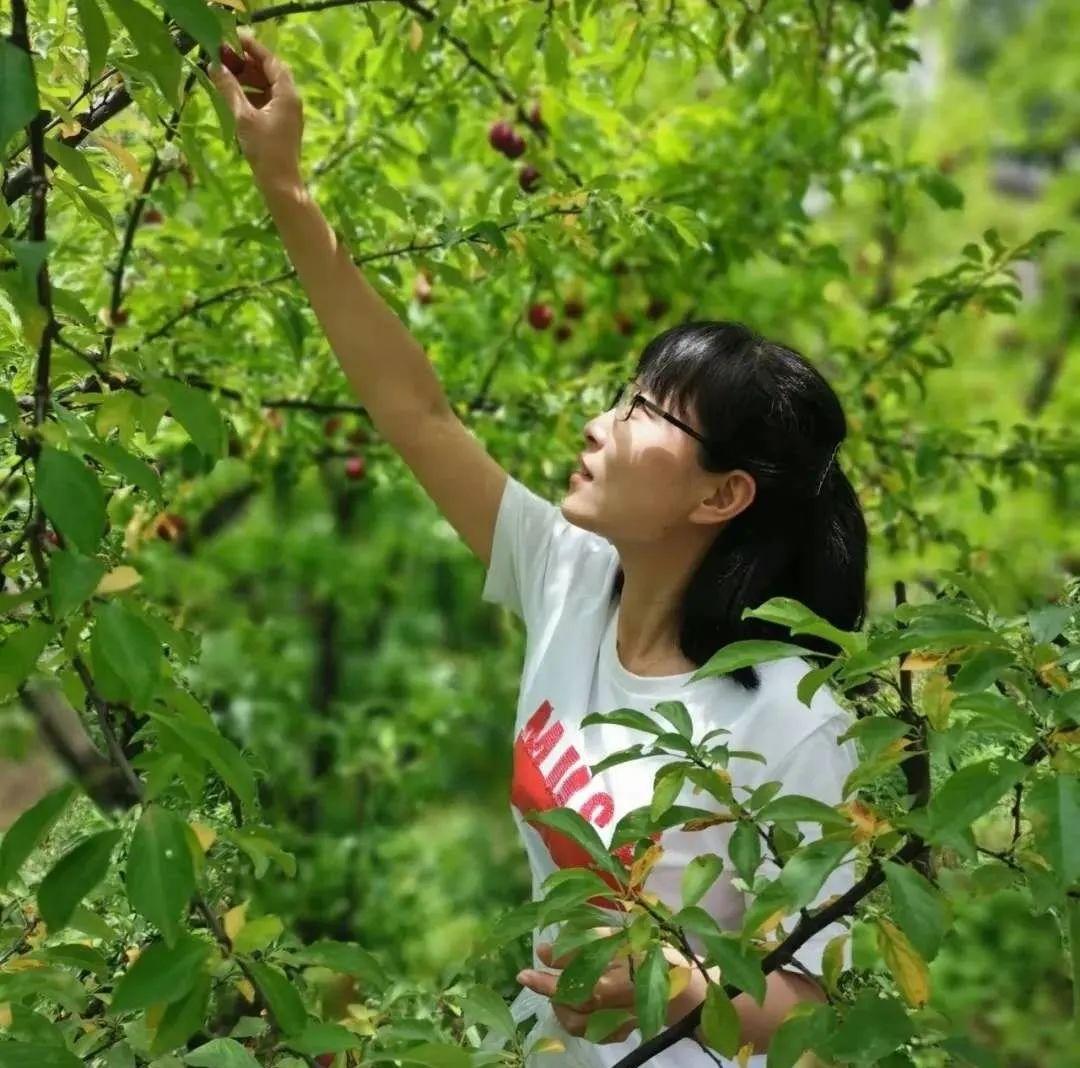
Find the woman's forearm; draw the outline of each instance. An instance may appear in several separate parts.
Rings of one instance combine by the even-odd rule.
[[[739,1044],[753,1043],[755,1053],[766,1052],[773,1034],[796,1003],[806,1000],[825,1001],[824,994],[817,985],[804,977],[779,968],[766,976],[766,994],[763,1005],[759,1005],[750,995],[744,992],[731,999],[740,1020]],[[694,966],[686,988],[668,1003],[667,1026],[672,1026],[704,1001],[706,987],[704,978]],[[665,954],[672,963],[689,963],[685,957],[671,946],[665,948]],[[713,982],[720,981],[720,969],[716,966],[706,969]],[[705,1043],[700,1024],[695,1029],[694,1034],[698,1041]]]
[[[412,416],[437,410],[447,403],[443,388],[422,346],[356,267],[343,241],[324,216],[299,177],[293,181],[259,185],[295,271],[350,385],[378,428],[385,436],[387,427],[406,425]]]

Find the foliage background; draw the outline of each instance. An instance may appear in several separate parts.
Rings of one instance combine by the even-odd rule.
[[[1024,433],[1057,435],[1080,421],[1078,180],[1080,11],[1069,0],[920,3],[905,18],[919,61],[897,61],[842,134],[832,104],[809,97],[783,27],[803,4],[722,7],[738,79],[701,60],[716,4],[690,4],[641,18],[633,4],[612,5],[622,32],[607,38],[594,16],[576,53],[533,44],[546,4],[506,4],[469,23],[470,45],[497,66],[517,93],[538,99],[562,156],[608,196],[575,227],[557,217],[511,230],[504,255],[459,238],[478,219],[502,219],[573,191],[547,149],[532,154],[549,185],[522,198],[513,169],[486,145],[488,124],[511,111],[402,4],[360,5],[263,23],[257,34],[290,63],[306,104],[305,154],[317,199],[354,253],[455,242],[453,249],[379,257],[365,272],[425,346],[454,404],[507,470],[557,501],[587,420],[651,334],[685,317],[738,319],[801,350],[845,386],[874,312],[950,265],[991,226],[1009,246],[1053,226],[1066,235],[1023,265],[1016,316],[978,305],[941,317],[934,337],[954,354],[952,366],[925,375],[925,396],[869,386],[843,394],[853,431],[839,458],[863,492],[873,530],[870,615],[892,609],[898,580],[918,599],[944,568],[968,567],[986,578],[1003,613],[1041,606],[1080,570],[1080,484],[1075,463],[1017,464],[1013,478],[954,447],[969,432],[974,454]],[[117,331],[116,361],[199,375],[229,390],[230,457],[209,471],[178,425],[163,425],[154,445],[171,490],[167,512],[186,517],[190,538],[156,538],[157,507],[119,491],[109,509],[138,557],[145,597],[174,607],[203,650],[185,679],[258,768],[265,823],[297,862],[295,878],[262,877],[240,864],[225,896],[281,918],[304,938],[355,939],[435,991],[447,983],[500,912],[529,895],[528,870],[508,812],[510,733],[524,634],[479,598],[484,575],[400,460],[366,433],[336,362],[296,281],[257,284],[288,267],[242,161],[225,151],[209,94],[197,93],[163,162],[174,166],[150,196],[165,221],[140,228],[125,275],[128,322]],[[934,999],[1015,1065],[1064,1065],[1075,1052],[1063,1035],[1072,999],[1059,933],[1007,889],[974,902],[933,967]],[[107,306],[116,240],[77,196],[54,198],[54,284],[93,311]],[[131,108],[84,155],[102,178],[104,210],[118,219],[161,135]],[[923,470],[876,450],[863,434],[879,399],[907,421],[912,443],[948,439],[951,450],[925,454]],[[55,4],[36,7],[55,27],[55,72],[70,62],[67,85],[50,84],[50,101],[70,100],[81,84],[78,29]],[[531,300],[560,304],[578,294],[588,310],[565,343],[531,330],[522,313]],[[0,712],[0,736],[10,761],[39,760],[32,722],[15,700]],[[517,953],[474,963],[508,998],[528,951],[520,939]],[[254,288],[151,335],[185,303],[237,282]],[[99,427],[132,434],[137,413],[120,405],[101,411]],[[361,485],[343,478],[342,457],[363,450],[369,465]],[[55,379],[86,373],[73,352],[55,349]],[[45,775],[9,803],[6,822],[49,784]],[[92,819],[87,804],[56,829],[57,843]],[[419,267],[434,278],[430,304],[411,296]],[[273,397],[305,397],[325,411],[273,407]],[[335,404],[345,409],[343,428],[328,438],[323,422]],[[17,477],[4,488],[14,509],[27,487]],[[132,90],[148,113],[157,105],[146,86]],[[104,884],[96,896],[103,910],[121,888]],[[644,313],[654,297],[671,309],[655,320]],[[33,384],[18,374],[8,382],[17,396]],[[19,343],[14,319],[3,344]]]

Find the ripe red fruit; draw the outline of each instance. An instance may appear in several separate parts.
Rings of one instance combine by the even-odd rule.
[[[489,130],[488,140],[492,147],[501,152],[505,153],[512,140],[515,135],[511,125],[504,120],[499,120],[492,124]]]
[[[572,335],[573,331],[567,324],[562,323],[556,328],[555,335],[556,339],[561,342],[569,339]]]
[[[635,327],[633,321],[622,312],[617,312],[614,317],[616,326],[620,333],[627,337],[634,332]]]
[[[532,107],[529,113],[529,120],[534,126],[538,126],[542,125],[542,121],[539,102]]]
[[[528,310],[528,318],[531,325],[537,330],[544,330],[550,325],[554,317],[552,310],[546,303],[533,303]]]
[[[315,1060],[317,1064],[321,1066],[321,1068],[331,1068],[335,1055],[332,1053],[324,1053],[322,1054],[316,1055]]]
[[[663,316],[668,310],[669,306],[667,302],[661,298],[654,297],[650,301],[646,311],[646,316],[651,320],[656,320]]]
[[[358,480],[364,477],[366,470],[366,462],[364,457],[360,455],[356,455],[346,458],[344,470],[347,477],[352,480]]]
[[[515,131],[511,130],[510,138],[506,146],[503,151],[506,156],[511,159],[515,159],[521,156],[526,150],[526,142],[524,138]]]
[[[342,421],[339,416],[331,416],[324,421],[324,432],[327,437],[332,436],[340,429]]]
[[[116,311],[111,313],[111,319],[113,324],[120,325],[127,323],[129,316],[128,310],[119,307]]]
[[[219,47],[219,57],[222,64],[232,73],[236,76],[239,76],[245,65],[245,58],[234,51],[229,45],[222,43]]]
[[[143,213],[142,220],[145,224],[160,224],[164,217],[158,209],[154,208],[150,208]]]
[[[523,191],[530,192],[539,182],[541,178],[541,173],[537,168],[530,164],[525,164],[519,173],[519,184]]]
[[[583,314],[585,309],[583,303],[579,300],[575,298],[568,298],[564,304],[564,312],[567,317],[574,319],[580,319]]]
[[[50,529],[47,529],[44,534],[45,540],[55,546],[60,546],[60,540],[58,534],[54,531]]]

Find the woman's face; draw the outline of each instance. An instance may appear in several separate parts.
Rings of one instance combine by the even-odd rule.
[[[572,475],[560,509],[569,522],[602,535],[614,544],[658,541],[691,524],[689,516],[726,476],[704,471],[697,459],[698,440],[639,402],[627,420],[617,420],[611,408],[586,423],[583,460],[592,477]],[[702,433],[695,413],[668,406],[663,409]],[[627,398],[637,392],[656,405],[656,399],[648,389],[640,389],[635,380],[626,386]]]

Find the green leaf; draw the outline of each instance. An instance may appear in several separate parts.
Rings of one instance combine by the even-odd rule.
[[[188,1053],[183,1059],[184,1063],[199,1068],[260,1068],[258,1063],[247,1049],[234,1039],[226,1038],[216,1038]]]
[[[819,892],[826,878],[841,862],[845,856],[853,847],[851,841],[834,841],[826,839],[819,839],[800,848],[787,859],[780,873],[779,882],[786,892],[788,900],[793,908],[799,908],[808,904]]]
[[[931,833],[935,838],[967,828],[994,806],[1007,791],[1027,773],[1028,767],[1020,762],[1004,758],[993,758],[964,767],[952,774],[934,794],[927,808]]]
[[[657,735],[663,733],[663,728],[647,715],[637,710],[628,708],[622,708],[606,713],[591,713],[585,716],[581,722],[582,727],[597,724],[611,724],[623,726]]]
[[[0,845],[0,890],[4,889],[33,850],[49,831],[76,792],[76,784],[68,782],[47,794],[19,816],[6,832]]]
[[[65,927],[75,908],[85,895],[99,883],[107,871],[112,852],[122,835],[120,829],[109,829],[90,836],[64,855],[52,868],[39,885],[37,899],[40,913],[51,933],[55,933]]]
[[[293,982],[279,969],[263,962],[251,962],[248,967],[257,986],[278,1024],[286,1035],[295,1035],[305,1030],[308,1024],[308,1017],[302,1001]]]
[[[921,957],[928,962],[934,959],[950,924],[950,908],[941,893],[918,872],[909,866],[883,859],[881,863],[894,907],[892,915]]]
[[[665,812],[672,806],[682,790],[685,779],[685,769],[677,764],[666,765],[657,771],[654,780],[654,790],[649,812],[650,819],[654,822],[660,819]]]
[[[73,148],[56,138],[45,136],[44,141],[46,152],[80,184],[103,192],[102,187],[89,164],[87,155]],[[84,0],[84,2],[92,2],[92,0]]]
[[[0,38],[0,149],[5,148],[17,132],[27,126],[36,115],[40,107],[32,60],[28,52],[14,44],[6,38]]]
[[[744,640],[730,643],[719,650],[691,676],[690,682],[713,676],[727,674],[740,668],[778,659],[811,655],[824,655],[793,644],[783,642],[766,640]]]
[[[177,23],[191,35],[212,58],[217,58],[219,46],[223,40],[222,26],[215,14],[207,6],[203,0],[159,0],[161,5]]]
[[[595,1010],[587,1014],[586,1023],[585,1040],[596,1044],[601,1043],[635,1015],[629,1009],[621,1008]]]
[[[162,744],[197,762],[206,761],[237,796],[248,810],[254,805],[256,793],[254,774],[239,750],[215,728],[209,728],[186,720],[175,714],[148,709]]]
[[[896,997],[881,997],[878,991],[865,988],[856,997],[854,1004],[848,1006],[842,1022],[821,1052],[827,1060],[852,1061],[862,1064],[875,1064],[913,1036],[915,1027],[901,1002]]]
[[[233,948],[239,953],[248,954],[267,949],[272,942],[280,936],[284,928],[281,919],[275,915],[268,914],[247,921],[233,939]]]
[[[212,948],[206,941],[190,933],[182,933],[173,947],[169,947],[163,942],[157,942],[145,949],[115,986],[109,1009],[111,1015],[144,1009],[158,1002],[171,1003],[187,996],[198,977]]]
[[[82,1068],[83,1061],[64,1048],[49,1044],[16,1042],[0,1042],[0,1068]]]
[[[64,943],[39,949],[25,955],[29,958],[67,965],[81,971],[90,970],[99,978],[111,972],[111,966],[100,951],[80,943]],[[69,929],[74,924],[69,921]]]
[[[560,807],[546,810],[531,810],[525,814],[526,821],[543,823],[554,828],[571,839],[587,851],[595,862],[622,882],[626,882],[627,872],[607,849],[593,826],[589,823],[577,812],[567,807]]]
[[[171,414],[187,431],[192,441],[203,455],[217,461],[225,455],[227,443],[227,432],[222,416],[207,391],[189,386],[184,383],[165,378],[153,378],[152,387],[167,398]]]
[[[128,899],[133,909],[155,925],[160,930],[167,946],[174,946],[181,930],[181,918],[195,888],[195,875],[191,853],[186,840],[187,824],[172,811],[156,805],[148,805],[144,810],[131,840],[125,878]]]
[[[826,826],[849,827],[849,821],[845,815],[834,808],[814,798],[794,794],[781,796],[766,805],[755,815],[758,822],[797,821],[812,821]]]
[[[653,942],[646,952],[644,960],[635,977],[635,1009],[641,1034],[644,1039],[650,1039],[666,1026],[669,985],[668,966],[660,945]]]
[[[83,36],[87,49],[88,61],[87,76],[92,82],[103,72],[107,57],[111,34],[106,20],[95,0],[75,0],[77,15],[82,28]]]
[[[52,553],[50,560],[50,579],[49,594],[54,616],[60,620],[86,602],[93,593],[106,570],[105,562],[67,550],[58,550]]]
[[[732,1057],[738,1051],[741,1020],[731,1001],[721,985],[711,982],[707,988],[700,1019],[702,1032],[708,1045],[728,1057]]]
[[[502,998],[489,987],[477,984],[470,989],[467,995],[458,1000],[468,1022],[481,1024],[495,1033],[508,1039],[513,1038],[516,1032],[516,1025],[508,1006]]]
[[[97,605],[94,612],[95,626],[91,642],[91,651],[95,668],[105,667],[124,687],[132,703],[141,708],[149,704],[157,688],[163,659],[161,644],[154,632],[141,618],[121,603],[112,601]]]
[[[740,820],[732,832],[728,845],[729,858],[740,876],[748,884],[752,883],[754,874],[761,861],[761,843],[756,825],[752,821]]]
[[[758,607],[744,609],[741,618],[757,618],[788,627],[792,635],[807,634],[824,638],[833,643],[849,655],[859,650],[863,644],[860,634],[841,630],[793,598],[783,597],[773,597]]]
[[[711,887],[722,872],[724,865],[723,858],[715,854],[702,854],[693,858],[684,868],[681,887],[682,905],[686,907],[697,903]]]
[[[592,995],[593,989],[620,948],[627,944],[627,934],[621,930],[607,936],[597,937],[577,949],[569,963],[560,971],[551,1001],[572,1006],[580,1003]]]
[[[1041,817],[1035,828],[1035,840],[1040,853],[1051,863],[1054,876],[1063,890],[1072,889],[1080,882],[1080,775],[1062,772],[1056,775],[1044,777],[1031,785],[1027,798],[1032,807]]]
[[[109,5],[124,26],[137,50],[137,60],[133,61],[130,57],[125,62],[144,71],[156,81],[169,103],[180,108],[179,87],[181,72],[181,60],[180,55],[167,28],[157,15],[133,0],[108,0]]]
[[[14,695],[19,687],[34,671],[38,658],[58,629],[57,625],[38,620],[33,620],[24,627],[10,634],[0,645],[0,698]]]
[[[323,1053],[334,1053],[358,1048],[363,1044],[359,1035],[340,1025],[330,1022],[312,1021],[299,1035],[285,1039],[285,1045],[302,1053],[316,1056]]]
[[[204,1026],[213,978],[207,973],[200,973],[189,991],[182,997],[167,1006],[156,1029],[151,1045],[151,1053],[156,1056],[173,1050],[187,1042],[189,1038]]]
[[[933,198],[940,208],[947,210],[962,208],[965,200],[963,191],[951,180],[938,172],[926,171],[919,175],[918,182],[923,191]]]
[[[296,864],[295,857],[287,852],[265,835],[246,828],[224,828],[222,834],[248,855],[252,862],[256,877],[261,879],[267,870],[270,859],[274,860],[284,873],[291,878],[296,875]],[[319,943],[319,945],[353,945],[344,943]]]
[[[46,445],[42,447],[37,463],[35,489],[42,506],[50,520],[62,534],[86,555],[91,556],[97,551],[105,531],[106,519],[105,498],[97,478],[80,459],[68,452],[64,452]]]
[[[654,706],[654,711],[668,720],[680,735],[688,740],[692,740],[693,732],[693,725],[690,715],[682,701],[661,701]]]

